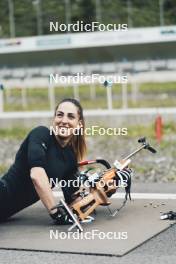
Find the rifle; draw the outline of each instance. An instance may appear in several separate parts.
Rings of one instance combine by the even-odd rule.
[[[83,231],[81,224],[85,222],[90,222],[95,219],[91,215],[95,210],[99,206],[107,206],[111,216],[113,217],[123,208],[126,203],[127,199],[127,192],[125,198],[125,199],[121,207],[112,212],[109,206],[111,203],[109,197],[116,192],[119,187],[116,183],[118,172],[127,168],[131,161],[131,158],[144,149],[148,150],[152,153],[156,153],[156,150],[147,142],[145,137],[138,139],[139,147],[120,161],[116,160],[111,168],[111,166],[107,160],[101,159],[90,160],[82,161],[78,164],[81,166],[92,164],[99,163],[105,166],[106,170],[99,174],[95,173],[91,176],[91,182],[93,182],[93,186],[90,185],[88,192],[84,187],[79,189],[74,195],[74,201],[68,206],[62,198],[60,201],[61,203],[65,209],[65,210],[70,216],[74,222],[72,226],[68,229],[69,231],[76,227],[81,231]],[[81,176],[84,176],[85,180],[84,183],[86,180],[90,181],[90,175],[89,171],[83,172]],[[130,184],[131,180],[130,178],[126,183],[127,185]]]

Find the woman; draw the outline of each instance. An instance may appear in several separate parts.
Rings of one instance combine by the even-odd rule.
[[[62,216],[60,211],[57,209],[52,209],[56,205],[50,184],[51,178],[53,183],[57,180],[64,180],[71,183],[71,180],[76,180],[77,162],[84,158],[86,151],[86,147],[84,133],[75,133],[75,131],[84,131],[85,124],[83,114],[83,110],[80,104],[77,100],[68,98],[61,101],[56,108],[53,123],[53,134],[47,127],[39,126],[31,131],[21,145],[16,155],[15,161],[8,171],[0,180],[0,221],[3,221],[14,214],[38,201],[40,199],[48,211],[51,217],[59,224],[67,224],[71,221],[68,217]],[[66,186],[62,188],[65,200],[68,204],[72,202],[72,195],[77,189],[74,187],[67,184]]]
[[[67,183],[62,189],[66,203],[69,204],[73,201],[73,194],[78,189],[75,184],[71,185],[77,178],[77,163],[84,158],[86,151],[86,146],[84,132],[85,124],[83,114],[83,110],[80,104],[77,100],[68,98],[61,101],[56,108],[53,123],[53,131],[56,133],[50,133],[50,131],[47,127],[39,126],[31,131],[21,145],[16,155],[15,161],[8,171],[0,180],[0,221],[3,221],[23,209],[35,203],[40,199],[48,211],[50,215],[56,224],[68,224],[72,223],[71,218],[66,214],[61,206],[56,206],[55,200],[52,191],[52,186],[50,186],[50,182],[57,182],[57,180],[63,180]],[[122,177],[126,176],[130,177],[127,171],[122,172]]]

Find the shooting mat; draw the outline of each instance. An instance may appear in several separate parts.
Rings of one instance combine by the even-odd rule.
[[[95,232],[93,238],[93,233],[86,238],[84,237],[78,237],[78,232],[76,233],[77,237],[72,237],[66,238],[68,226],[53,226],[52,222],[49,217],[45,209],[40,202],[31,207],[26,209],[12,217],[9,221],[0,225],[0,249],[16,249],[63,252],[71,253],[121,256],[125,254],[138,246],[167,228],[174,222],[172,221],[159,219],[160,211],[166,212],[166,211],[175,209],[175,200],[142,200],[138,199],[127,203],[126,207],[124,207],[116,217],[112,218],[108,215],[107,207],[99,207],[97,210],[96,220],[90,224],[83,224],[84,234],[88,232]],[[114,209],[121,204],[122,200],[120,199],[113,199],[112,203],[112,208]],[[114,232],[115,236],[108,239],[103,236],[109,232]],[[127,239],[122,239],[122,237],[127,235]],[[51,234],[55,234],[55,236],[50,236]],[[62,239],[58,234],[62,235]],[[95,233],[100,234],[95,236]]]

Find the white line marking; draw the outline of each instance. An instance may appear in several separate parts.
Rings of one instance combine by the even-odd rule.
[[[176,199],[176,194],[166,193],[131,193],[132,200],[133,199],[160,199],[158,200],[163,199]],[[118,199],[116,198],[122,198],[124,197],[124,193],[117,193],[112,196],[112,198]]]
[[[160,200],[165,199],[176,199],[176,194],[170,193],[131,193],[132,200],[133,199],[156,199]],[[123,199],[125,195],[125,193],[118,193],[114,194],[111,198],[116,199]],[[53,191],[53,193],[55,197],[59,197],[63,196],[62,192],[58,191]]]

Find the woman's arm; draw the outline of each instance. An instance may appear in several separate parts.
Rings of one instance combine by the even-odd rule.
[[[56,205],[54,197],[51,189],[47,175],[45,171],[42,167],[33,167],[30,172],[30,175],[36,191],[45,207],[46,207],[49,213],[51,213],[51,208],[55,206]],[[54,213],[53,211],[52,213]]]
[[[56,204],[55,205],[55,200],[51,189],[47,175],[45,171],[42,167],[33,167],[30,172],[31,172],[30,175],[37,193],[39,196],[44,205],[47,209],[51,217],[54,221],[54,223],[59,225],[68,224],[72,224],[73,222],[72,218],[67,214],[59,208],[52,209]]]

